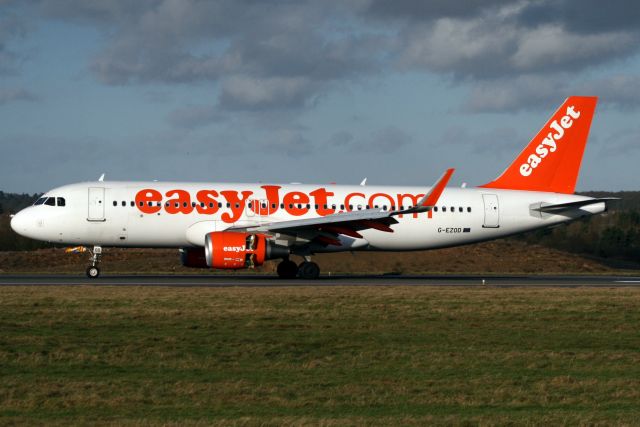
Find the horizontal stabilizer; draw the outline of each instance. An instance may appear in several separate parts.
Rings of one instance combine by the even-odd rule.
[[[554,204],[543,205],[534,209],[541,212],[550,213],[556,213],[572,209],[576,209],[581,207],[595,204],[605,202],[620,200],[619,198],[594,198],[596,199],[591,199],[573,202]]]

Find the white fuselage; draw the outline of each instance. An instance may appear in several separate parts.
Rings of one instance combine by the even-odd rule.
[[[18,233],[35,239],[70,245],[87,245],[131,247],[180,247],[203,246],[205,234],[234,227],[245,227],[290,220],[313,218],[341,212],[363,210],[368,207],[388,210],[412,207],[428,189],[420,187],[277,184],[126,182],[89,182],[63,186],[47,192],[43,197],[64,198],[64,206],[45,204],[31,206],[18,213],[12,220],[12,226]],[[391,225],[392,233],[372,228],[360,231],[362,238],[340,236],[341,245],[316,246],[312,252],[327,252],[361,250],[404,251],[439,248],[479,242],[571,221],[580,217],[605,212],[605,204],[600,202],[556,214],[541,213],[534,209],[542,204],[558,204],[590,199],[583,196],[554,193],[476,188],[448,188],[443,192],[432,212],[395,216],[399,223]],[[291,239],[274,233],[273,239]],[[299,242],[288,242],[295,245],[304,241],[304,234]]]

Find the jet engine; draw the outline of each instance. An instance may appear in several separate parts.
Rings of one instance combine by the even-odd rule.
[[[282,258],[289,255],[289,250],[286,246],[276,245],[274,242],[267,240],[266,235],[243,232],[229,232],[223,231],[210,233],[205,236],[205,245],[204,249],[205,255],[206,265],[213,268],[222,269],[233,269],[252,268],[262,265],[267,259]]]

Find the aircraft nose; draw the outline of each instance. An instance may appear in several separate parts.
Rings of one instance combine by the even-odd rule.
[[[12,217],[10,224],[11,228],[18,234],[23,235],[21,236],[26,236],[28,229],[28,215],[21,211]]]

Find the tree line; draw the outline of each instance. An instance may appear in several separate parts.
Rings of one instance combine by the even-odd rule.
[[[513,238],[570,252],[614,260],[629,261],[635,263],[640,262],[640,192],[586,192],[580,194],[592,197],[615,197],[621,199],[609,203],[609,209],[606,214],[589,217],[561,226],[539,230],[521,235]]]
[[[609,210],[606,214],[585,218],[566,225],[536,231],[512,238],[571,252],[609,259],[636,262],[640,261],[640,191],[632,192],[592,192],[578,193],[592,197],[615,197],[620,199],[609,204]],[[21,194],[0,192],[0,251],[19,251],[50,247],[54,245],[24,238],[13,232],[10,227],[10,215],[32,204],[41,194]]]

